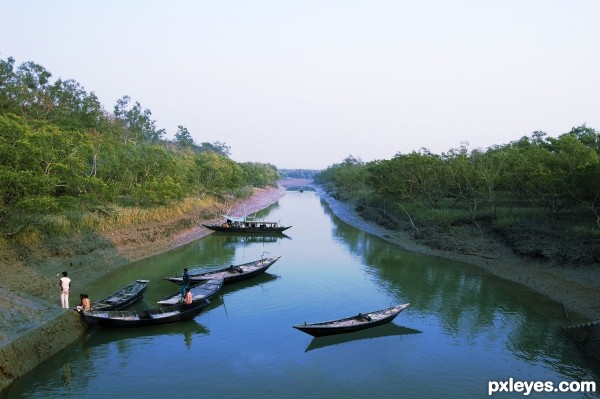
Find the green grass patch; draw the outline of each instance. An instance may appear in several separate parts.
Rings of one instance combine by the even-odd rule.
[[[591,239],[600,237],[600,231],[597,227],[581,226],[574,226],[570,228],[566,231],[568,236],[580,239],[591,238]]]

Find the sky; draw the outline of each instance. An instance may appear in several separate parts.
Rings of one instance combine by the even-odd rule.
[[[425,149],[438,154],[466,145],[473,150],[509,143],[538,130],[555,137],[583,124],[600,131],[600,0],[221,0],[105,0],[101,1],[61,0],[0,0],[0,59],[14,58],[17,65],[30,60],[43,66],[56,78],[76,80],[89,92],[94,92],[106,110],[112,112],[117,100],[126,95],[151,111],[158,128],[163,128],[172,140],[179,124],[187,128],[196,143],[221,141],[227,144],[235,161],[270,163],[281,169],[322,169],[342,161],[350,155],[367,162]]]

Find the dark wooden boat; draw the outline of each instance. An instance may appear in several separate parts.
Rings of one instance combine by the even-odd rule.
[[[295,325],[292,327],[316,337],[347,333],[365,329],[391,322],[397,315],[409,306],[409,304],[400,305],[371,312],[364,314],[360,313],[357,315],[340,319],[301,325]]]
[[[264,258],[251,262],[234,266],[234,265],[224,268],[212,271],[205,271],[206,269],[201,267],[188,270],[191,283],[200,282],[220,277],[224,279],[225,284],[253,277],[264,272],[282,256],[276,256],[278,257]],[[177,277],[165,277],[165,279],[178,284],[182,284],[182,277],[175,276]]]
[[[189,305],[181,304],[137,311],[121,311],[117,310],[109,311],[84,311],[81,315],[85,322],[91,325],[98,325],[103,327],[126,328],[131,328],[144,327],[174,323],[190,320],[196,317],[210,302],[208,299],[203,299]]]
[[[105,298],[92,303],[91,306],[91,310],[115,310],[122,309],[135,303],[142,299],[150,280],[138,280]]]
[[[203,224],[204,227],[216,231],[235,233],[281,233],[292,226],[281,226],[279,222],[267,221],[259,221],[248,215],[239,217],[235,217],[227,215],[223,215],[225,221],[221,224]]]
[[[253,233],[257,234],[272,233],[280,233],[290,228],[292,226],[280,226],[278,222],[255,222],[257,223],[238,224],[234,223],[228,224],[229,223],[217,224],[203,224],[203,226],[207,228],[215,231],[235,233]]]
[[[200,301],[204,299],[211,299],[222,287],[224,283],[224,279],[220,276],[203,282],[191,285],[190,290],[192,294],[192,302]],[[183,302],[183,298],[181,292],[177,292],[157,302],[158,306],[172,306]]]

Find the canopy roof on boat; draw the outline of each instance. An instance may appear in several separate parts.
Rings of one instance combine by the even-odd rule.
[[[255,217],[253,216],[244,215],[242,216],[232,216],[224,214],[222,216],[226,219],[235,222],[241,222],[254,221]]]

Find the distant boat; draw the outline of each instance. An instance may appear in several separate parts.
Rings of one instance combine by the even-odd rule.
[[[207,298],[188,305],[184,304],[143,310],[134,312],[132,311],[121,311],[117,310],[109,311],[85,311],[81,314],[85,322],[92,325],[97,325],[105,327],[125,328],[144,327],[180,322],[190,320],[196,317],[210,302]]]
[[[192,295],[192,302],[199,301],[205,299],[211,299],[222,288],[224,281],[223,277],[220,276],[200,283],[195,284],[190,287],[190,291]],[[157,302],[158,306],[171,306],[183,302],[182,294],[179,291]]]
[[[215,278],[222,277],[225,284],[232,282],[247,279],[262,273],[264,272],[282,256],[276,256],[278,257],[266,258],[262,258],[258,260],[238,265],[232,265],[228,267],[211,271],[206,271],[206,268],[201,267],[188,270],[190,282],[201,282]],[[182,277],[175,276],[177,277],[165,277],[166,280],[179,284],[182,284]]]
[[[91,310],[115,310],[122,309],[135,303],[142,299],[150,280],[137,280],[118,291],[112,294],[107,297],[92,303],[91,306]]]
[[[218,231],[236,233],[280,233],[290,228],[292,226],[281,226],[279,222],[269,221],[258,221],[254,217],[247,215],[236,217],[228,215],[223,215],[224,221],[222,224],[203,224],[201,225],[211,230]]]
[[[292,327],[301,331],[316,337],[347,333],[365,329],[391,322],[396,316],[409,306],[409,304],[400,305],[371,312],[364,314],[360,313],[357,315],[340,319],[300,325],[295,325]]]

